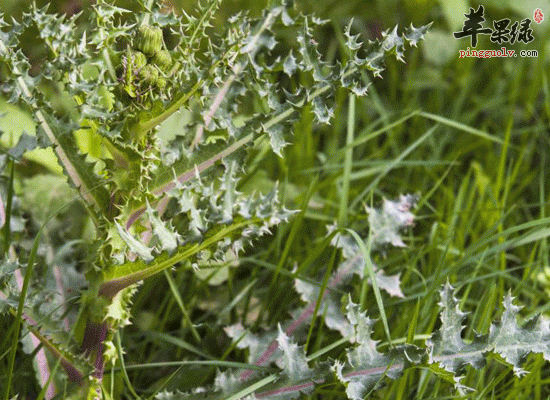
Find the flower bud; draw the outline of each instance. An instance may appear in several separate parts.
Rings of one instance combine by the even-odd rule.
[[[159,50],[152,58],[152,62],[156,65],[163,71],[169,72],[167,70],[171,67],[172,63],[172,58],[168,50]]]
[[[159,77],[156,82],[156,84],[157,88],[162,90],[163,89],[166,87],[167,83],[166,79],[162,77]]]
[[[147,56],[140,51],[135,50],[131,53],[134,58],[134,68],[139,69],[145,67],[146,64],[147,66]]]
[[[157,81],[159,76],[159,72],[157,68],[154,66],[149,64],[145,66],[139,71],[138,76],[140,80],[140,84],[143,86],[144,85],[154,85]]]
[[[147,25],[141,25],[138,30],[135,46],[136,48],[144,53],[148,56],[152,56],[162,49],[164,43],[163,40],[163,34],[161,28]]]

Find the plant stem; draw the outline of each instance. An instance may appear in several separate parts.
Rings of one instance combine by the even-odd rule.
[[[83,343],[82,344],[82,350],[90,356],[94,361],[95,370],[94,371],[93,376],[101,380],[103,376],[104,366],[104,360],[103,353],[104,343],[107,337],[108,329],[108,325],[106,322],[98,323],[92,321],[88,319],[85,330]]]
[[[349,102],[347,132],[344,166],[341,198],[339,207],[338,220],[340,227],[346,227],[348,223],[348,205],[349,199],[350,177],[353,159],[353,147],[351,147],[354,138],[355,116],[355,95],[351,94],[349,96]]]

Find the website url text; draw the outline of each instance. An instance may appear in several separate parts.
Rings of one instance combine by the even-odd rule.
[[[469,47],[465,50],[459,50],[459,58],[469,57],[482,58],[505,57],[517,57],[518,55],[515,50],[509,50],[504,47],[498,50],[480,50],[470,49]],[[521,57],[538,57],[538,50],[520,50],[519,53]]]

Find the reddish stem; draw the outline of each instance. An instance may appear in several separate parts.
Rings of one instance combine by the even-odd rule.
[[[104,361],[103,354],[104,342],[107,337],[108,325],[106,322],[102,323],[96,323],[88,320],[86,325],[82,347],[84,352],[94,359],[95,372],[94,372],[93,376],[99,379],[102,379],[104,368]]]

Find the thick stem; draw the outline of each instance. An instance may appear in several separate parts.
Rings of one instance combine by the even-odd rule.
[[[88,320],[86,325],[82,347],[83,350],[93,361],[95,369],[93,376],[101,380],[103,376],[104,368],[104,359],[103,355],[104,343],[107,337],[108,329],[108,325],[106,322],[98,323]]]

